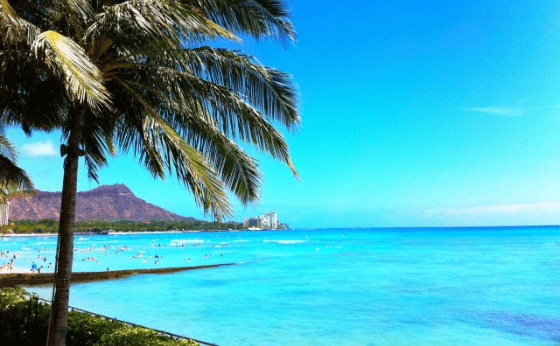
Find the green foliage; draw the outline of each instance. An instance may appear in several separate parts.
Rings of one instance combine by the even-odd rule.
[[[18,303],[27,301],[23,295],[27,292],[23,289],[18,287],[12,288],[7,287],[0,289],[0,309],[6,309]]]
[[[121,329],[126,327],[123,323],[104,319],[100,317],[95,317],[88,314],[73,311],[69,313],[68,322],[69,330],[67,336],[67,345],[73,345],[92,346],[97,345],[103,335],[109,335]]]
[[[155,331],[138,327],[130,327],[128,328],[120,329],[111,334],[103,335],[100,340],[95,346],[134,346],[138,345],[149,346],[173,346],[177,345],[186,346],[194,346],[198,344],[192,340],[186,340],[178,341],[166,336],[157,334]]]
[[[209,222],[197,220],[188,221],[182,220],[173,220],[169,221],[161,220],[152,220],[147,223],[142,221],[128,220],[107,221],[97,220],[84,220],[76,222],[75,227],[76,232],[88,232],[97,233],[107,230],[112,230],[122,232],[139,232],[160,231],[183,230],[217,230],[232,229],[237,230],[243,228],[242,224],[235,222],[222,223],[216,222]],[[58,233],[59,222],[48,218],[35,221],[23,220],[14,220],[12,225],[0,227],[0,233],[6,233],[9,229],[15,233]]]
[[[0,331],[0,345],[39,345],[44,344],[46,337],[48,320],[50,311],[50,307],[40,304],[35,301],[30,302],[24,296],[25,290],[18,288],[0,288]]]
[[[138,327],[129,327],[121,322],[110,320],[80,312],[73,311],[69,313],[68,321],[67,346],[184,346],[195,346],[199,344],[191,340],[176,340],[170,337],[158,334],[154,330]],[[31,302],[25,298],[25,290],[18,288],[0,288],[0,345],[26,346],[31,345],[40,345],[45,343],[47,336],[48,324],[50,313],[50,306],[33,300]]]

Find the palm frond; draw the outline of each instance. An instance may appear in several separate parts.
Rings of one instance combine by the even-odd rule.
[[[86,0],[64,0],[64,6],[66,7],[72,11],[76,14],[81,17],[86,17],[90,15],[91,15],[91,11],[92,9],[90,1]]]
[[[174,171],[178,180],[184,184],[191,190],[198,205],[202,206],[205,213],[210,212],[215,219],[222,220],[232,216],[232,209],[227,197],[224,186],[213,166],[209,163],[204,155],[189,144],[170,127],[161,117],[149,112],[145,118],[144,129],[145,133],[149,133],[148,138],[152,139],[151,146],[161,149],[160,153],[163,153],[164,163],[167,169],[170,173]]]
[[[0,0],[0,30],[4,44],[9,43],[15,41],[20,41],[24,34],[24,29],[21,24],[22,20],[13,9],[8,0]]]
[[[12,49],[7,51],[0,51],[0,123],[21,126],[24,132],[29,135],[36,130],[49,131],[56,127],[59,127],[68,110],[69,104],[63,84],[51,70],[41,61],[37,61],[30,51]]]
[[[233,32],[250,36],[256,39],[267,38],[284,42],[288,40],[293,42],[296,38],[296,32],[294,26],[288,18],[290,15],[283,2],[278,0],[182,0],[183,3],[201,8],[204,13],[207,17],[221,26]]]
[[[25,171],[14,164],[11,160],[4,156],[0,155],[0,166],[3,170],[0,174],[0,203],[6,203],[9,197],[21,195],[26,195],[34,193],[33,183]]]
[[[149,171],[156,176],[162,176],[164,168],[170,173],[174,172],[179,180],[192,192],[197,204],[203,207],[205,212],[211,212],[215,218],[219,220],[232,215],[232,209],[224,190],[223,182],[219,178],[211,164],[209,164],[204,155],[185,141],[157,112],[153,107],[125,81],[115,78],[116,82],[122,85],[124,89],[128,92],[143,109],[142,114],[136,115],[128,113],[127,116],[142,117],[134,121],[137,125],[141,123],[141,128],[136,128],[135,134],[130,133],[131,127],[121,128],[122,132],[117,129],[117,138],[129,145],[133,142],[137,142],[135,146]]]
[[[32,47],[35,55],[39,59],[43,59],[49,67],[58,73],[60,77],[66,80],[66,87],[67,95],[73,102],[77,101],[81,104],[87,104],[89,108],[97,112],[103,109],[107,110],[111,108],[111,103],[110,96],[102,81],[102,76],[98,68],[90,59],[82,48],[72,40],[54,31],[47,31],[39,35]]]
[[[215,122],[208,116],[198,116],[184,109],[180,105],[169,100],[160,104],[158,111],[162,116],[172,127],[181,129],[181,135],[192,145],[203,153],[216,169],[225,184],[244,205],[257,202],[260,196],[260,191],[262,180],[262,176],[254,159],[245,153],[237,144],[232,141],[221,131],[217,128]]]
[[[0,155],[1,155],[14,162],[17,161],[17,151],[15,147],[11,141],[10,142],[4,132],[4,128],[1,124],[0,126]]]
[[[103,6],[103,12],[97,15],[94,22],[87,29],[84,40],[91,42],[102,34],[114,41],[119,43],[126,42],[131,49],[131,46],[149,48],[149,44],[156,47],[168,44],[169,48],[179,46],[182,41],[201,41],[218,37],[235,40],[239,40],[236,36],[207,18],[198,10],[191,7],[183,6],[180,2],[169,0],[158,1],[152,0],[128,0],[112,6]]]
[[[103,121],[99,121],[98,116],[87,109],[84,113],[84,126],[82,131],[85,135],[81,136],[81,148],[85,153],[84,157],[89,179],[99,183],[98,175],[98,171],[107,165],[107,155],[115,155],[115,149],[112,138],[115,124],[111,122],[111,118],[107,116]],[[70,134],[67,126],[64,126],[63,135],[62,134],[63,141],[67,141]]]
[[[169,95],[173,95],[175,102],[179,102],[186,111],[199,116],[205,114],[215,122],[217,127],[224,133],[252,144],[258,149],[270,154],[274,158],[284,161],[292,171],[295,177],[299,177],[291,161],[288,147],[281,134],[267,121],[265,117],[250,105],[242,98],[223,86],[207,81],[184,72],[166,68],[152,68],[146,67],[142,77],[144,85],[154,85],[157,79],[158,90],[150,90],[156,94],[156,99],[166,100]],[[193,118],[184,119],[168,119],[174,128],[181,128]]]
[[[30,46],[40,32],[39,28],[24,19],[20,16],[18,14],[10,4],[8,0],[0,0],[0,41],[7,46],[11,44],[23,42]]]
[[[0,155],[0,167],[2,167],[2,171],[0,173],[0,189],[7,191],[24,191],[29,192],[33,191],[33,184],[26,171],[17,166],[14,162],[7,157]]]
[[[10,194],[19,191],[27,193],[33,191],[33,184],[25,171],[16,165],[17,157],[17,152],[13,144],[8,139],[4,133],[4,129],[0,125],[0,203],[5,203]]]
[[[289,75],[279,70],[261,65],[253,57],[245,55],[242,52],[224,49],[217,49],[209,47],[202,47],[193,49],[185,49],[180,56],[183,63],[182,67],[201,77],[236,91],[241,95],[252,105],[272,120],[278,121],[290,130],[297,130],[300,124],[300,119],[297,107],[298,95]]]

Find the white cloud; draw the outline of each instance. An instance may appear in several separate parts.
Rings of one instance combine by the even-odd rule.
[[[463,207],[453,208],[454,207],[428,209],[424,210],[426,217],[443,216],[479,215],[484,214],[511,214],[529,212],[549,212],[560,213],[560,202],[538,202],[534,203],[508,204]]]
[[[57,153],[51,140],[48,139],[44,141],[40,141],[33,143],[23,144],[22,149],[26,156],[36,157],[41,156],[56,156],[60,153]]]
[[[519,116],[523,115],[523,110],[518,108],[502,107],[471,107],[465,109],[469,111],[479,112],[483,113],[496,115],[501,116]]]

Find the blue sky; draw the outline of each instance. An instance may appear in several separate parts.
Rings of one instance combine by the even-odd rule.
[[[301,96],[302,125],[299,133],[286,135],[301,182],[293,178],[287,168],[265,156],[257,155],[265,178],[261,200],[257,206],[245,208],[235,201],[235,220],[269,211],[276,211],[280,220],[294,227],[370,227],[524,225],[560,224],[560,3],[553,1],[532,2],[477,1],[461,2],[435,1],[290,1],[294,23],[299,35],[296,45],[285,48],[276,43],[246,41],[238,47],[265,64],[287,71],[293,75]],[[125,183],[140,198],[185,216],[203,217],[190,195],[172,179],[156,182],[133,158],[120,155],[99,173],[101,184]],[[19,130],[10,129],[8,133],[20,149],[20,163],[31,175],[40,190],[59,191],[62,185],[62,159],[56,155],[60,141],[60,134],[37,134],[27,139]],[[89,182],[81,165],[78,190],[94,189],[98,184]]]

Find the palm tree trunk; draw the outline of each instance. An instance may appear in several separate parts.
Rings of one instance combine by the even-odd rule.
[[[48,335],[47,346],[64,346],[66,342],[69,296],[69,291],[72,271],[74,230],[75,222],[75,215],[77,184],[77,179],[79,155],[77,150],[80,141],[83,124],[83,110],[73,110],[70,111],[69,116],[73,123],[68,142],[67,156],[64,162],[64,175],[62,192],[59,231],[58,235],[59,239],[59,244],[55,267],[55,289],[54,298],[51,309],[51,316]]]

